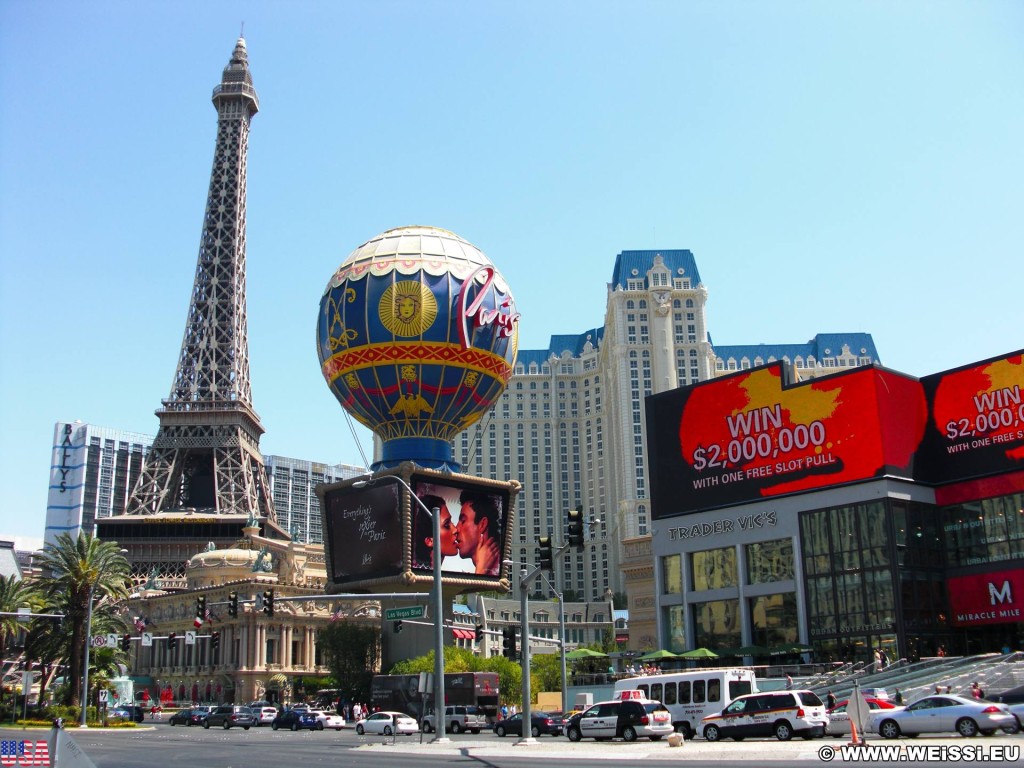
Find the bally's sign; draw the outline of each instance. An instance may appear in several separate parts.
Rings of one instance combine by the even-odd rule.
[[[1018,569],[951,578],[946,581],[951,605],[953,626],[963,626],[1024,621],[1024,572]]]

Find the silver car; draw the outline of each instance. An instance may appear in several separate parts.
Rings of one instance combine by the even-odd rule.
[[[950,694],[929,696],[918,700],[901,710],[872,713],[874,728],[883,738],[894,739],[902,735],[914,736],[925,733],[956,732],[966,737],[975,736],[979,733],[992,736],[998,729],[1011,728],[1017,721],[1006,705]]]

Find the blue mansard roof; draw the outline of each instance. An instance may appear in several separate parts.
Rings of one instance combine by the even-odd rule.
[[[585,345],[589,342],[598,349],[603,339],[604,331],[603,327],[586,330],[579,334],[562,334],[552,335],[548,349],[531,350],[519,349],[517,356],[517,365],[522,365],[528,370],[531,364],[535,363],[539,368],[552,357],[560,357],[564,351],[568,351],[572,357],[580,357],[583,353]]]
[[[805,360],[810,356],[819,361],[825,358],[837,356],[842,353],[844,345],[848,346],[850,353],[858,357],[870,357],[873,362],[880,362],[872,336],[866,333],[825,333],[816,335],[806,343],[782,344],[715,345],[714,349],[716,356],[722,360],[746,358],[751,361],[759,357],[764,361],[788,359],[791,363],[797,356]]]
[[[670,271],[672,278],[690,278],[692,288],[700,285],[701,281],[694,257],[689,249],[677,249],[675,250],[634,250],[622,251],[616,258],[611,283],[613,288],[624,287],[629,279],[645,279],[645,287],[650,288],[646,282],[647,272],[653,267],[656,256],[661,256],[664,264]]]

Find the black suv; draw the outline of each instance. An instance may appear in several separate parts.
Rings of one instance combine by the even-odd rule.
[[[228,729],[232,727],[242,727],[245,731],[254,726],[258,725],[258,719],[254,712],[247,706],[231,705],[221,705],[203,721],[203,727],[207,729],[218,726]]]

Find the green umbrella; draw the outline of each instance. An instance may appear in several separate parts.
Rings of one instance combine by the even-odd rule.
[[[609,655],[587,648],[579,648],[565,654],[565,658],[568,660],[580,660],[590,658],[607,658]]]
[[[637,659],[640,661],[650,661],[679,658],[678,655],[669,651],[662,649],[644,654]]]
[[[681,658],[694,659],[705,659],[718,658],[720,655],[709,649],[701,647],[677,655]]]
[[[733,653],[730,655],[741,656],[757,656],[766,655],[769,653],[769,649],[765,647],[757,645],[750,645],[732,649]]]
[[[772,655],[791,654],[797,654],[815,650],[811,646],[799,643],[790,643],[785,645],[775,646],[769,649]]]

